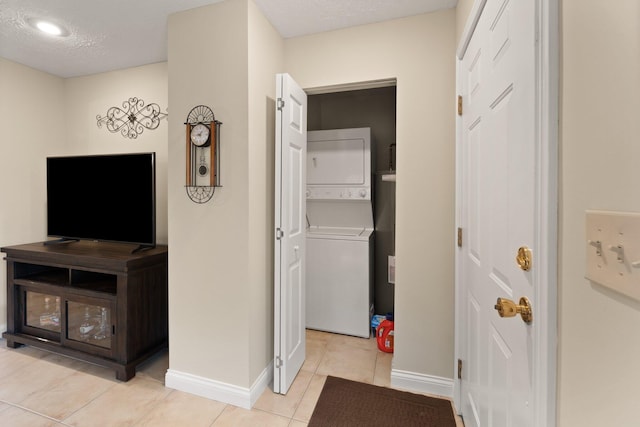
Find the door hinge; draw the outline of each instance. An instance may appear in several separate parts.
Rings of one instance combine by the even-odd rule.
[[[458,227],[457,230],[457,245],[458,247],[462,247],[463,241],[463,232],[461,227]]]
[[[275,367],[278,368],[282,367],[283,366],[283,362],[280,356],[276,356],[275,361]]]
[[[281,240],[284,236],[284,232],[279,228],[277,228],[276,231],[276,238],[277,240]]]
[[[461,359],[458,359],[458,370],[457,375],[458,379],[462,379],[462,371],[463,363]]]
[[[278,110],[282,110],[284,108],[285,104],[284,100],[282,98],[278,98],[277,101],[277,108]]]
[[[459,116],[461,116],[463,111],[463,99],[461,95],[458,95],[457,104],[457,112]]]

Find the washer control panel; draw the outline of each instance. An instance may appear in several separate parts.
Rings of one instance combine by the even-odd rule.
[[[371,198],[370,188],[366,187],[319,187],[315,186],[307,189],[306,194],[306,199],[325,200],[370,200]]]

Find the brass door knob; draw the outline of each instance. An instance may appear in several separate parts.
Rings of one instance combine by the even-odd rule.
[[[518,305],[514,302],[505,298],[498,298],[495,306],[493,307],[497,310],[500,317],[513,317],[520,313],[523,321],[529,325],[532,321],[532,307],[527,297],[521,297]]]

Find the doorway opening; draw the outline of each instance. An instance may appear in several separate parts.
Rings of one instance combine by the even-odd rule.
[[[371,139],[372,177],[374,234],[373,275],[374,279],[373,294],[374,314],[385,315],[394,313],[395,212],[396,132],[396,90],[395,81],[388,81],[376,87],[365,85],[348,85],[338,88],[328,88],[322,91],[308,90],[307,131],[369,127],[371,130]]]

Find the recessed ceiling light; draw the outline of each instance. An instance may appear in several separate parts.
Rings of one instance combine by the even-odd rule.
[[[38,29],[44,32],[49,34],[58,36],[62,34],[62,30],[56,25],[49,22],[43,21],[39,21],[36,25]]]
[[[28,21],[31,26],[35,28],[44,33],[55,36],[67,36],[68,32],[62,27],[49,21],[40,19],[29,19]]]

